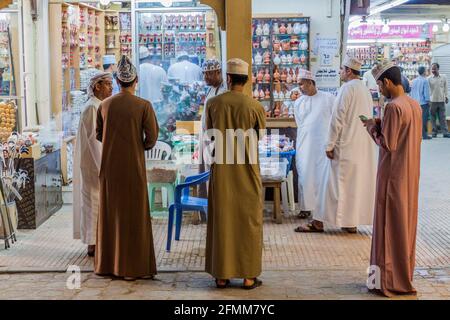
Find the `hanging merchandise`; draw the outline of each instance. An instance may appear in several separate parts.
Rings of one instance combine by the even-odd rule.
[[[298,86],[300,69],[305,69],[309,70],[310,66],[309,61],[309,18],[257,18],[253,20],[253,72],[252,76],[253,90],[253,96],[261,102],[265,109],[267,118],[282,118],[293,117],[293,100],[294,96],[292,93]]]

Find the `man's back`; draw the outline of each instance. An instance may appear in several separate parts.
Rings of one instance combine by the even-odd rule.
[[[162,67],[158,66],[148,63],[144,63],[140,65],[140,74],[139,85],[140,95],[142,98],[154,103],[157,101],[162,99],[161,84],[167,80],[167,76],[165,71]]]

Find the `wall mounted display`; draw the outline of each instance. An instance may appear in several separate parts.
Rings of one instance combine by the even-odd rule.
[[[253,55],[252,60],[253,68],[252,73],[253,93],[253,97],[261,102],[264,106],[267,118],[286,118],[293,117],[293,102],[297,97],[297,93],[293,93],[298,86],[300,69],[310,69],[310,19],[306,17],[285,18],[281,17],[276,17],[272,18],[254,18],[252,27],[253,41]]]

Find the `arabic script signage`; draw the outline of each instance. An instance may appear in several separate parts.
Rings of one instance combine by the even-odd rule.
[[[389,31],[383,33],[383,25],[369,24],[361,25],[357,27],[349,27],[349,39],[356,40],[381,39],[396,39],[400,38],[407,39],[424,39],[432,37],[432,25],[428,24],[422,25],[393,25],[389,26]]]

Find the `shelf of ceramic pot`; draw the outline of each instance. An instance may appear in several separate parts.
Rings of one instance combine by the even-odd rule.
[[[307,33],[297,33],[295,34],[273,34],[271,35],[275,38],[281,38],[286,39],[294,36],[296,37],[300,37],[304,39],[308,37],[309,34]]]
[[[272,85],[272,82],[258,82],[254,84],[252,85]]]
[[[275,53],[288,52],[299,52],[308,53],[304,55],[310,54],[308,49],[291,49],[285,50],[282,49],[278,50],[274,50]]]
[[[262,67],[267,68],[270,66],[270,63],[266,64],[254,64],[251,66],[258,68]]]
[[[169,31],[174,31],[178,33],[204,33],[207,31],[205,30],[171,30]]]

